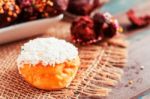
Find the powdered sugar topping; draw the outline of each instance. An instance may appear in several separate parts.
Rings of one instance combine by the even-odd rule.
[[[39,63],[40,62],[45,66],[49,65],[54,66],[56,64],[62,63],[66,61],[67,60],[71,60],[77,57],[78,56],[78,52],[77,48],[70,43],[65,41],[65,40],[56,39],[56,38],[51,37],[49,38],[39,38],[32,40],[31,40],[27,43],[23,44],[25,45],[20,48],[22,49],[20,55],[18,56],[17,63],[19,67],[23,66],[25,64],[30,64],[35,65]]]

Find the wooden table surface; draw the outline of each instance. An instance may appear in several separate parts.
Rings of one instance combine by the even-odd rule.
[[[110,95],[108,98],[109,99],[150,99],[150,56],[150,26],[144,28],[138,29],[131,29],[129,30],[125,27],[131,25],[127,18],[125,13],[131,8],[132,8],[136,11],[138,15],[149,14],[150,14],[150,0],[110,0],[110,2],[104,6],[101,10],[103,12],[109,11],[110,12],[116,16],[119,20],[120,22],[125,28],[125,33],[127,37],[127,39],[130,43],[129,48],[129,54],[127,67],[123,70],[125,70],[125,74],[123,77],[122,81],[113,90],[114,90]],[[130,85],[128,84],[130,80],[131,81],[134,82]],[[142,69],[141,71],[141,67],[144,67],[143,71]]]
[[[125,30],[124,32],[127,37],[127,39],[130,43],[129,47],[128,51],[129,50],[128,64],[127,65],[124,69],[125,73],[121,81],[120,82],[113,90],[107,98],[110,99],[150,99],[150,64],[150,43],[149,45],[150,39],[150,25],[147,27],[139,29],[131,29],[129,30],[125,27],[131,25],[127,18],[125,13],[131,8],[135,9],[138,14],[141,15],[147,13],[149,13],[150,15],[150,0],[110,0],[110,2],[103,7],[100,11],[103,12],[109,12],[116,16],[119,21],[125,28]],[[133,81],[131,85],[128,85],[129,81]],[[141,67],[144,67],[143,71],[142,69],[141,71]],[[140,95],[141,97],[137,96]]]

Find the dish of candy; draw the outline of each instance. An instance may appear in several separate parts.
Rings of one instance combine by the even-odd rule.
[[[0,0],[0,28],[8,26],[14,24],[28,21],[40,19],[44,18],[53,17],[57,16],[63,13],[64,9],[65,11],[67,7],[67,4],[68,0]]]
[[[0,40],[0,44],[6,43],[11,41],[18,40],[24,38],[33,36],[38,34],[45,33],[48,29],[50,24],[57,21],[62,19],[63,17],[62,13],[66,10],[68,2],[68,0],[0,0]],[[19,35],[21,32],[21,36]],[[30,34],[29,32],[30,30]]]

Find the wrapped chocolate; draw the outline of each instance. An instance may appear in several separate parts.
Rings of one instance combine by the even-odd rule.
[[[0,0],[0,28],[8,25],[15,21],[18,16],[19,12],[20,14],[20,9],[19,8],[16,4],[14,0]]]

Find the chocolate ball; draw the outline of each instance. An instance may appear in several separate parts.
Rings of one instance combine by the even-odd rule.
[[[17,3],[22,10],[20,15],[18,19],[19,22],[31,20],[34,20],[38,18],[39,14],[36,8],[35,9],[35,4],[34,4],[36,0],[16,0]]]
[[[107,38],[111,38],[115,36],[116,34],[117,36],[117,29],[115,25],[116,24],[111,23],[105,27],[103,27],[103,31],[102,29],[104,37]]]
[[[9,25],[16,20],[19,13],[20,13],[20,9],[19,8],[16,4],[14,0],[0,0],[0,28],[5,26]]]
[[[17,0],[17,2],[19,5],[21,9],[23,9],[21,17],[23,18],[21,19],[29,20],[33,20],[39,18],[53,17],[58,15],[62,13],[63,13],[64,10],[66,10],[68,4],[68,0]]]
[[[68,6],[69,0],[54,0],[54,5],[55,3],[54,7],[57,11],[57,12],[61,13],[65,11],[66,11],[66,10]]]
[[[105,20],[105,16],[104,18],[103,14],[97,13],[93,16],[94,26],[95,32],[97,36],[99,36],[104,37],[103,30],[103,28],[102,30]]]
[[[95,31],[98,36],[102,36],[104,38],[111,38],[116,35],[118,31],[119,25],[116,19],[112,18],[114,17],[112,16],[108,13],[100,14],[102,13],[96,13],[93,18],[95,26]]]
[[[40,15],[43,17],[51,17],[59,15],[59,14],[63,13],[63,10],[64,12],[67,8],[68,4],[68,0],[44,0],[46,1],[42,0],[36,0],[36,5],[35,5],[38,12],[40,12]]]
[[[69,12],[73,14],[80,15],[88,15],[94,10],[102,5],[100,1],[101,0],[71,0],[69,1],[68,10],[67,8],[68,12]]]
[[[94,30],[94,23],[90,17],[88,16],[82,16],[84,17],[80,17],[75,20],[72,24],[71,29],[71,34],[74,41],[78,43],[85,43],[95,39],[95,35],[96,37]]]
[[[97,8],[102,6],[104,2],[105,3],[107,0],[105,1],[103,0],[103,3],[102,0],[94,0],[94,4],[93,8]]]

